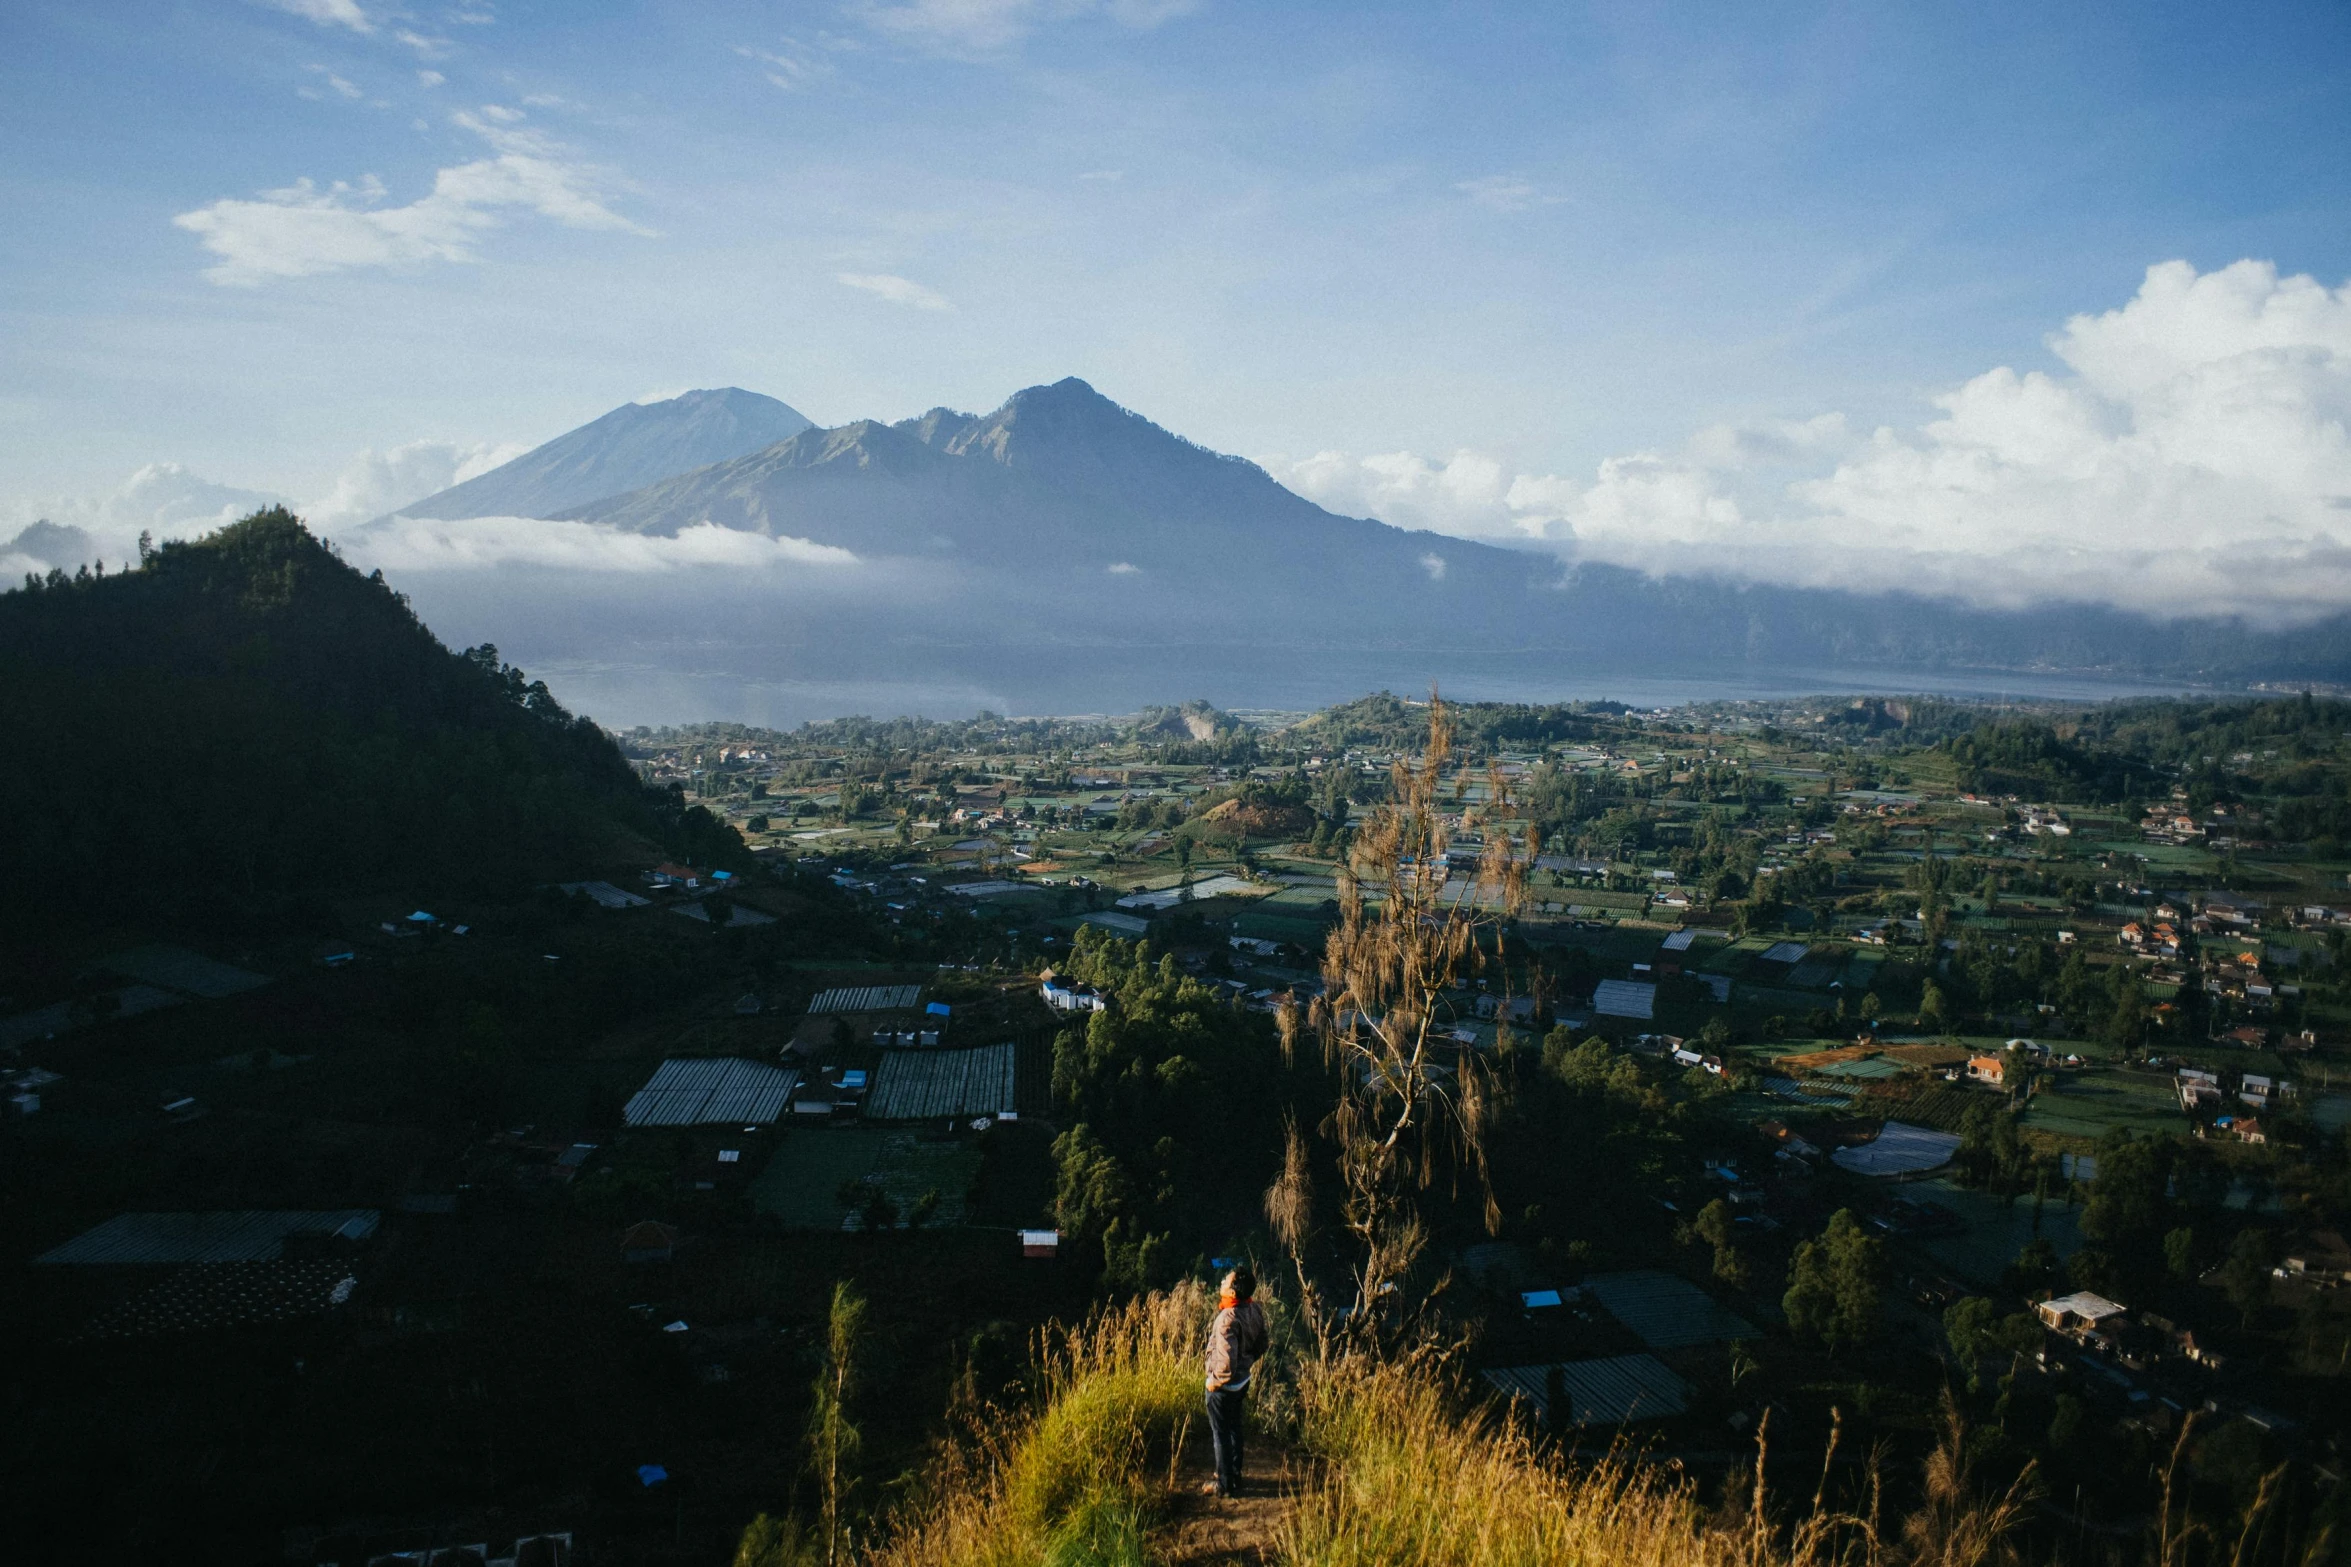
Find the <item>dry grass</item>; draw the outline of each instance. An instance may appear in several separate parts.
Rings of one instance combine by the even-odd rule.
[[[1284,1542],[1283,1560],[1299,1567],[1498,1567],[1536,1562],[1686,1567],[1745,1561],[1741,1543],[1706,1528],[1686,1489],[1656,1471],[1613,1458],[1569,1466],[1544,1451],[1523,1427],[1496,1418],[1463,1415],[1441,1379],[1422,1366],[1348,1358],[1311,1370],[1300,1386],[1303,1443],[1325,1464],[1324,1480],[1301,1499]]]
[[[1199,1352],[1211,1303],[1198,1287],[1184,1287],[1106,1312],[1085,1328],[1048,1333],[1041,1344],[1042,1395],[1032,1411],[980,1410],[968,1423],[968,1435],[942,1455],[926,1495],[889,1541],[869,1554],[874,1567],[1122,1567],[1145,1563],[1144,1541],[1201,1398]]]
[[[2009,1560],[2008,1541],[2030,1499],[2025,1482],[1998,1496],[1980,1496],[1962,1457],[1966,1446],[1955,1416],[1925,1471],[1919,1504],[1891,1520],[1879,1515],[1879,1463],[1866,1466],[1862,1511],[1841,1510],[1823,1489],[1789,1508],[1743,1484],[1723,1507],[1704,1509],[1681,1474],[1616,1450],[1595,1459],[1568,1458],[1518,1420],[1464,1402],[1452,1377],[1429,1359],[1340,1354],[1309,1361],[1259,1395],[1258,1424],[1270,1435],[1289,1435],[1309,1461],[1310,1476],[1275,1533],[1271,1557],[1289,1567],[1521,1567],[1538,1562],[1594,1567],[1982,1567]],[[879,1567],[1147,1567],[1200,1396],[1198,1353],[1209,1304],[1203,1291],[1191,1287],[1107,1312],[1086,1329],[1059,1332],[1046,1340],[1044,1394],[1027,1414],[986,1411],[942,1458],[923,1501],[864,1560]]]

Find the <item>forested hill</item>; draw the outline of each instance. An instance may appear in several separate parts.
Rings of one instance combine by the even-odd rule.
[[[380,576],[361,577],[282,509],[271,509],[196,542],[166,544],[117,574],[50,575],[0,596],[0,723],[12,760],[0,773],[0,869],[13,892],[2,920],[43,924],[63,917],[273,924],[302,917],[336,894],[368,890],[402,898],[526,889],[533,880],[660,853],[724,861],[744,854],[734,832],[672,793],[646,789],[611,739],[484,647],[459,654],[443,647]]]

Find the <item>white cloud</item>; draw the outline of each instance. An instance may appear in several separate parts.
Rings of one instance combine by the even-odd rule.
[[[0,506],[0,538],[9,536],[38,519],[81,530],[90,536],[94,557],[112,562],[135,557],[137,537],[145,531],[158,541],[194,537],[273,504],[281,504],[286,498],[270,492],[245,489],[210,481],[173,462],[158,462],[142,466],[113,491],[101,497],[59,497]],[[0,573],[0,582],[13,581],[22,572],[13,566]]]
[[[1419,558],[1419,563],[1432,581],[1442,581],[1446,574],[1447,563],[1444,557],[1432,551],[1422,554]]]
[[[1589,480],[1521,473],[1473,451],[1435,462],[1405,452],[1357,460],[1334,453],[1267,465],[1283,482],[1328,506],[1464,535],[1548,541],[1574,558],[1811,586],[1924,592],[1997,607],[2080,598],[2163,615],[2236,613],[2275,626],[2351,606],[2351,284],[2337,290],[2250,259],[2201,275],[2185,261],[2155,265],[2123,308],[2074,318],[2048,340],[2062,372],[1994,368],[1933,399],[1940,416],[1914,429],[1857,436],[1839,415],[1702,429],[1678,450],[1614,455]]]
[[[901,0],[897,3],[864,0],[851,6],[851,14],[875,30],[939,52],[982,55],[999,53],[1013,46],[1039,25],[1101,15],[1132,29],[1147,30],[1197,9],[1197,0]]]
[[[759,63],[762,73],[771,84],[786,91],[796,91],[831,73],[834,68],[830,62],[795,39],[784,38],[781,50],[771,50],[748,45],[736,45],[733,51],[738,56]]]
[[[1142,572],[1140,567],[1132,563],[1123,561],[1109,565],[1106,569],[1107,573],[1115,575],[1138,575]]]
[[[301,507],[302,514],[319,531],[330,532],[379,517],[501,465],[529,449],[521,444],[461,443],[422,440],[379,452],[372,449],[361,451],[326,494]]]
[[[453,46],[449,39],[419,34],[411,30],[402,29],[394,32],[395,39],[412,50],[422,58],[431,59],[443,58],[451,52]]]
[[[1531,182],[1515,175],[1489,175],[1456,183],[1455,189],[1477,204],[1497,211],[1516,212],[1558,202],[1561,198],[1546,194]]]
[[[428,69],[417,71],[417,77],[420,87],[428,90],[443,85],[447,78],[440,72]]]
[[[1331,450],[1297,461],[1277,457],[1265,459],[1263,465],[1286,485],[1331,510],[1351,515],[1373,516],[1398,526],[1479,538],[1541,537],[1542,527],[1530,524],[1511,502],[1515,479],[1500,459],[1464,448],[1447,459],[1433,460],[1402,451],[1357,459]]]
[[[494,156],[439,170],[432,193],[404,206],[385,206],[389,194],[375,175],[319,189],[308,177],[250,200],[224,199],[172,219],[221,260],[204,272],[209,280],[225,286],[244,286],[359,267],[395,267],[474,260],[474,242],[510,209],[532,212],[570,227],[649,233],[604,206],[602,174],[541,133],[460,113],[451,120],[489,143]]]
[[[355,0],[260,0],[263,5],[327,26],[341,26],[362,34],[372,33],[374,25]]]
[[[796,567],[846,568],[861,564],[854,552],[793,537],[773,537],[705,522],[684,529],[673,538],[627,533],[603,525],[518,518],[481,518],[452,522],[400,517],[347,534],[338,542],[355,565],[411,572],[477,571],[510,565],[595,573],[660,574],[704,567],[737,572]]]
[[[356,100],[363,96],[362,90],[345,78],[323,65],[314,64],[307,67],[310,72],[323,78],[334,91],[347,100]],[[303,88],[298,90],[299,95],[315,99],[323,96],[314,89]]]
[[[847,287],[869,293],[890,303],[930,311],[948,311],[954,307],[946,297],[929,288],[893,274],[863,274],[843,272],[836,274],[836,281]]]

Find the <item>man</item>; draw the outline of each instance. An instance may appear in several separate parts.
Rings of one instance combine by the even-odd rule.
[[[1252,1270],[1242,1266],[1228,1273],[1223,1282],[1218,1311],[1209,1330],[1205,1368],[1207,1416],[1214,1454],[1216,1477],[1202,1488],[1204,1493],[1233,1498],[1241,1493],[1246,1395],[1256,1361],[1265,1354],[1270,1339],[1263,1310],[1254,1301],[1256,1281]]]

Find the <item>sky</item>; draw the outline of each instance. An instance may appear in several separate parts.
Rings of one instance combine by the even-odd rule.
[[[1332,509],[1622,564],[2020,603],[2054,595],[2291,623],[2351,604],[2351,13],[2341,5],[1320,5],[1197,0],[839,0],[769,4],[489,0],[11,0],[0,29],[0,533],[45,516],[109,539],[194,530],[264,497],[289,499],[329,530],[401,505],[625,403],[729,383],[779,397],[821,423],[995,406],[1016,388],[1073,375],[1194,441],[1247,456]]]

